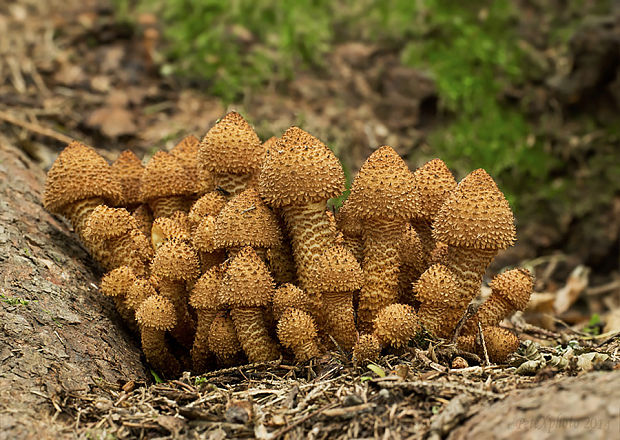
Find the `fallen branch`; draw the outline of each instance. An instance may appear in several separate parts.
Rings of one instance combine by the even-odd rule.
[[[57,140],[60,142],[67,144],[73,141],[73,139],[63,134],[49,128],[42,126],[42,125],[24,121],[19,119],[8,113],[0,110],[0,119],[11,124],[18,126],[36,134],[52,138]]]

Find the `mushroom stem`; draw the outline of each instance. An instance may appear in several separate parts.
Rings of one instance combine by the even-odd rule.
[[[355,319],[352,301],[353,292],[322,292],[323,307],[326,317],[326,324],[334,338],[341,348],[347,351],[351,350],[355,344],[358,336],[355,324]]]
[[[194,373],[199,373],[206,370],[207,364],[207,356],[210,350],[209,349],[208,339],[211,326],[217,314],[217,310],[213,309],[197,309],[197,322],[195,338],[191,350],[191,354],[193,370]]]
[[[176,358],[170,352],[165,341],[165,330],[161,330],[156,328],[144,326],[141,329],[141,336],[142,348],[149,363],[157,370],[171,377],[177,376],[181,370],[180,365]]]
[[[237,174],[227,173],[225,174],[219,174],[215,175],[216,186],[223,190],[227,193],[227,198],[231,198],[243,192],[252,182],[254,175],[250,174]]]
[[[478,249],[452,246],[448,246],[442,261],[452,272],[459,286],[459,291],[457,296],[455,302],[466,305],[479,294],[482,280],[488,266],[498,252],[498,249]]]
[[[430,260],[432,252],[435,248],[435,241],[432,235],[432,231],[431,224],[423,220],[415,221],[410,221],[418,237],[420,245],[420,262],[421,266],[419,269],[421,274],[431,264]]]
[[[384,220],[369,220],[365,221],[364,244],[365,253],[362,265],[365,279],[360,294],[358,314],[358,319],[361,332],[372,332],[372,323],[379,311],[385,307],[396,302],[399,296],[399,273],[400,259],[399,252],[394,245],[402,236],[406,224],[398,220],[394,221]]]
[[[88,218],[99,205],[104,205],[105,203],[102,198],[96,197],[97,198],[92,198],[81,200],[71,204],[67,204],[62,214],[69,219],[75,231],[84,243],[84,231],[85,231]]]
[[[174,212],[179,211],[187,212],[187,198],[182,196],[171,196],[167,197],[161,197],[153,199],[149,201],[149,205],[152,211],[155,218],[162,217],[170,217]]]
[[[176,324],[171,331],[172,336],[184,346],[188,348],[192,347],[195,331],[195,324],[193,319],[190,314],[187,306],[188,302],[188,295],[183,282],[160,280],[159,289],[161,295],[169,299],[173,304],[176,316]]]
[[[263,319],[264,310],[260,308],[249,307],[234,308],[229,312],[234,323],[238,338],[250,362],[264,362],[277,359],[280,355],[276,345],[269,335]]]

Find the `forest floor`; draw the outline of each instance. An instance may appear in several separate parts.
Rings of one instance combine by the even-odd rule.
[[[40,202],[44,173],[67,142],[76,137],[94,146],[110,161],[126,147],[148,157],[157,148],[169,148],[186,133],[199,136],[228,110],[218,99],[204,95],[193,86],[157,75],[148,41],[115,20],[111,9],[94,0],[25,0],[0,8],[0,195],[0,411],[0,438],[200,438],[251,437],[266,438],[468,438],[482,432],[497,437],[520,438],[524,432],[536,431],[540,438],[585,433],[602,438],[620,432],[619,314],[607,313],[620,307],[620,274],[587,266],[587,258],[560,252],[540,256],[540,248],[547,245],[545,225],[526,224],[531,238],[496,261],[496,269],[518,263],[537,272],[536,290],[529,310],[506,324],[535,345],[523,346],[512,365],[486,365],[483,359],[467,358],[471,367],[451,369],[454,347],[435,341],[421,341],[404,352],[386,355],[375,366],[354,365],[345,353],[333,353],[304,367],[278,362],[215,371],[200,377],[188,376],[157,384],[142,363],[136,340],[121,326],[112,306],[97,293],[98,270],[63,222],[43,211]],[[401,66],[394,54],[369,46],[352,43],[338,47],[331,56],[332,76],[320,78],[301,72],[285,93],[269,88],[235,107],[244,109],[263,138],[295,124],[338,145],[348,145],[346,166],[354,172],[376,145],[391,144],[403,155],[420,146],[426,129],[433,124],[428,105],[437,99],[434,85],[422,72]],[[611,240],[617,239],[620,202],[601,215]],[[374,65],[391,66],[392,77],[384,79]],[[618,259],[613,242],[602,255]],[[606,312],[603,320],[590,319]]]

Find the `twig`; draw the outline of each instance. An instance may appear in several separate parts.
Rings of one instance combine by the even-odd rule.
[[[609,283],[602,285],[594,287],[587,288],[585,291],[586,295],[591,296],[596,296],[612,291],[616,289],[620,289],[620,280],[616,280]]]
[[[63,143],[67,144],[73,141],[73,139],[63,134],[49,128],[45,127],[41,125],[23,121],[3,111],[0,111],[0,119],[11,124],[21,127],[27,130],[37,134],[55,139]]]
[[[490,361],[489,359],[486,345],[483,331],[481,325],[480,321],[478,321],[477,326],[478,324],[479,333],[483,350],[485,360],[485,364],[486,366],[490,365]]]
[[[424,381],[401,381],[400,379],[391,377],[375,379],[371,381],[374,383],[381,384],[382,387],[389,388],[401,388],[417,390],[423,390],[428,395],[436,395],[438,391],[446,390],[456,392],[467,392],[481,396],[500,399],[505,397],[505,395],[464,385],[448,383]]]
[[[478,307],[470,303],[465,312],[457,324],[454,331],[451,341],[452,344],[455,344],[459,336],[461,331],[465,324],[476,312]]]
[[[316,410],[297,420],[291,424],[287,426],[282,428],[271,435],[270,438],[277,438],[288,432],[297,426],[327,410],[331,409],[338,405],[338,402],[333,402]]]

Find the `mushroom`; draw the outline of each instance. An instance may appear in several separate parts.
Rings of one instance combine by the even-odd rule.
[[[421,274],[425,269],[426,263],[421,244],[420,239],[416,231],[411,224],[407,224],[404,232],[399,244],[399,254],[401,263],[399,275],[399,287],[402,301],[413,305],[415,300],[411,296],[411,286],[414,281],[418,279]]]
[[[282,237],[276,216],[265,204],[260,198],[256,189],[250,187],[231,199],[218,215],[215,224],[214,242],[217,248],[226,248],[230,258],[234,256],[242,247],[249,246],[253,247],[256,253],[266,259],[266,249],[271,248],[281,241]]]
[[[234,323],[238,338],[250,362],[262,362],[277,359],[280,354],[274,341],[270,338],[264,319],[265,310],[271,302],[274,289],[273,280],[265,264],[251,247],[243,247],[229,264],[218,292],[218,297],[221,304],[229,308],[231,317]]]
[[[315,257],[332,244],[335,238],[326,215],[326,203],[328,199],[340,195],[344,189],[344,174],[338,160],[328,147],[318,139],[297,127],[290,127],[280,139],[276,140],[276,145],[270,150],[263,164],[259,178],[259,191],[261,196],[271,208],[278,209],[283,216],[289,232],[300,285],[302,289],[307,290],[307,273]]]
[[[230,112],[218,121],[206,134],[201,141],[199,151],[199,160],[202,166],[212,174],[216,187],[221,189],[227,194],[234,196],[243,191],[251,181],[255,179],[265,155],[265,149],[254,130],[238,112]]]
[[[312,307],[308,295],[298,287],[292,284],[288,283],[277,288],[274,293],[272,307],[275,319],[278,320],[287,309],[292,308],[298,309],[306,312],[310,312]]]
[[[335,216],[337,226],[343,236],[344,246],[352,252],[358,262],[362,263],[364,254],[363,229],[360,221],[353,216],[350,209],[350,205],[345,203],[338,211]]]
[[[198,157],[198,155],[200,144],[199,140],[193,135],[188,135],[181,140],[169,153],[181,160],[189,175],[197,184],[197,189],[196,194],[201,196],[213,190],[214,188],[214,184],[212,176],[205,170],[201,166]]]
[[[147,265],[153,253],[150,243],[139,228],[137,222],[125,208],[111,208],[101,204],[89,215],[84,233],[84,239],[93,254],[105,268],[110,269],[126,265],[131,267],[137,276],[145,274]]]
[[[189,300],[191,306],[196,310],[197,316],[197,321],[196,332],[193,345],[191,351],[193,369],[194,373],[199,373],[205,370],[206,366],[207,356],[209,352],[208,339],[211,326],[218,312],[221,308],[218,300],[217,293],[223,277],[224,267],[218,266],[214,266],[204,273],[194,285]]]
[[[432,231],[431,226],[434,219],[442,205],[453,190],[457,187],[457,183],[454,177],[444,162],[440,159],[433,159],[422,166],[413,173],[414,189],[416,208],[414,215],[410,221],[420,239],[422,264],[421,273],[430,265],[430,256],[435,247],[435,241],[432,236]]]
[[[210,215],[203,218],[199,224],[195,229],[192,237],[192,241],[195,249],[199,252],[199,256],[201,264],[202,271],[205,271],[212,267],[222,263],[226,258],[226,250],[217,247],[215,241],[216,218]]]
[[[69,219],[80,239],[84,240],[83,234],[86,227],[87,218],[97,206],[105,204],[116,205],[120,204],[123,198],[122,188],[117,176],[105,160],[94,149],[74,140],[60,153],[47,174],[43,202],[44,208],[53,213],[61,215]]]
[[[433,223],[433,237],[438,241],[448,245],[442,258],[443,263],[452,271],[459,285],[458,300],[468,304],[479,292],[483,276],[488,265],[499,251],[512,245],[515,239],[514,219],[509,204],[491,177],[482,168],[472,172],[463,179],[441,207]]]
[[[180,366],[178,361],[171,353],[165,341],[165,332],[170,330],[176,326],[176,318],[173,304],[165,298],[159,295],[154,295],[144,300],[136,312],[136,319],[140,325],[142,348],[146,356],[148,362],[157,370],[171,377],[177,376],[180,372]]]
[[[143,233],[147,237],[151,237],[151,229],[153,221],[153,216],[147,204],[141,204],[131,212],[132,217],[134,217],[138,227]]]
[[[353,292],[361,287],[363,283],[363,275],[359,264],[351,252],[342,246],[332,246],[316,257],[309,274],[308,288],[315,292],[321,292],[320,297],[322,304],[319,314],[323,318],[326,327],[330,334],[341,347],[346,350],[352,349],[357,339],[357,333],[353,305]]]
[[[234,365],[239,359],[240,352],[242,351],[242,347],[238,339],[234,324],[230,317],[224,312],[219,312],[212,322],[208,338],[208,343],[209,349],[216,355],[219,365],[226,366]]]
[[[204,195],[193,204],[188,214],[188,217],[192,227],[192,230],[196,228],[200,222],[204,217],[211,216],[216,217],[224,207],[227,201],[221,192],[213,191]]]
[[[152,225],[150,234],[152,246],[155,250],[167,240],[174,239],[185,242],[190,242],[191,238],[190,224],[186,214],[181,211],[177,211],[169,217],[159,217],[155,219]]]
[[[124,150],[111,165],[111,169],[116,175],[121,185],[123,197],[123,206],[130,208],[136,207],[142,203],[140,196],[140,185],[144,169],[142,162],[131,150]]]
[[[463,329],[463,334],[478,332],[478,322],[483,327],[496,326],[504,319],[516,311],[525,309],[532,293],[533,285],[533,277],[527,269],[519,268],[507,271],[495,277],[490,285],[492,292],[489,298],[481,305],[476,313],[472,316]]]
[[[198,256],[193,248],[186,243],[175,239],[170,239],[162,244],[157,250],[151,264],[151,271],[158,281],[158,289],[161,295],[165,296],[173,303],[176,314],[177,325],[172,329],[172,335],[184,346],[191,347],[193,343],[194,331],[194,321],[187,308],[188,303],[187,284],[192,284],[199,276],[200,272]]]
[[[134,330],[136,329],[134,311],[126,304],[126,297],[131,287],[136,279],[134,272],[129,266],[121,266],[107,273],[102,277],[100,285],[103,294],[112,298],[115,304],[117,310],[125,322]]]
[[[412,217],[416,208],[413,192],[413,176],[405,163],[391,147],[383,146],[377,150],[366,160],[353,182],[350,194],[345,204],[354,216],[363,224],[364,244],[364,258],[362,266],[364,273],[365,281],[360,293],[358,312],[358,322],[361,330],[367,332],[371,330],[371,325],[379,310],[395,302],[399,295],[399,272],[400,260],[398,243],[402,238],[408,219]]]
[[[420,322],[425,329],[435,336],[443,338],[449,338],[458,322],[466,309],[467,303],[463,303],[458,295],[458,285],[454,276],[448,268],[441,264],[433,264],[413,284],[413,290],[420,305],[418,309],[418,315]]]
[[[149,204],[155,218],[171,216],[175,211],[187,211],[187,207],[190,200],[199,190],[198,185],[186,168],[182,160],[171,154],[159,150],[149,161],[146,166],[141,183],[141,199]]]
[[[295,360],[300,363],[304,363],[313,358],[317,357],[322,353],[319,344],[317,328],[311,315],[305,311],[294,308],[287,308],[280,318],[277,325],[277,334],[279,339],[283,346],[292,350],[295,356]]]
[[[502,363],[506,361],[510,355],[518,349],[519,345],[519,340],[516,335],[509,330],[498,326],[482,327],[482,334],[484,341],[484,348],[481,341],[480,334],[472,334],[461,336],[457,339],[457,347],[461,350],[468,352],[475,353],[480,356],[484,356],[484,349],[485,346],[490,361],[494,363]]]
[[[358,363],[367,362],[373,362],[379,358],[381,351],[381,344],[378,338],[374,334],[368,333],[360,336],[353,349],[353,356]]]
[[[142,303],[146,299],[157,294],[156,288],[157,284],[156,279],[152,278],[137,278],[129,288],[125,297],[125,302],[128,308],[135,312]]]

